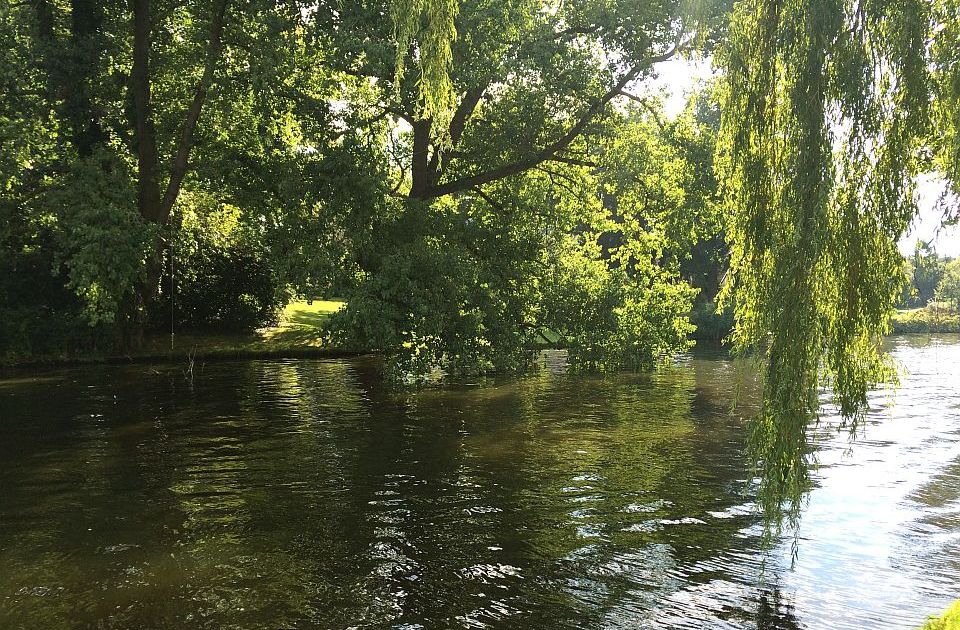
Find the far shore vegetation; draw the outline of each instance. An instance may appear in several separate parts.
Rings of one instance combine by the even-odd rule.
[[[383,349],[337,338],[330,316],[345,312],[347,300],[297,297],[280,307],[275,300],[264,300],[270,306],[251,312],[242,307],[257,300],[254,296],[236,296],[214,291],[204,296],[186,296],[183,315],[174,316],[172,330],[156,326],[137,344],[118,350],[109,338],[97,344],[93,335],[80,347],[72,346],[65,338],[60,346],[52,345],[37,353],[8,351],[0,360],[0,366],[48,365],[114,362],[175,362],[179,361],[277,357],[336,357],[379,352]],[[913,254],[903,258],[903,288],[890,321],[890,334],[960,333],[960,259],[939,256],[930,245],[918,241]],[[690,306],[689,319],[695,329],[690,332],[691,339],[699,343],[713,345],[726,343],[734,325],[733,313],[729,305],[718,307],[719,278],[726,272],[725,252],[705,248],[701,262],[687,262],[690,283],[703,289]],[[567,347],[570,342],[550,329],[542,329],[535,347]],[[291,294],[271,286],[271,294],[285,296]],[[219,310],[213,311],[209,304],[219,305]]]

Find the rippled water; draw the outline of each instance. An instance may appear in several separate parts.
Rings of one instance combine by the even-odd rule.
[[[372,361],[267,361],[209,364],[188,380],[179,367],[91,367],[0,381],[0,628],[811,628],[910,628],[960,594],[960,338],[943,337],[894,340],[894,354],[910,372],[895,398],[877,392],[865,432],[852,444],[829,417],[817,428],[820,470],[801,524],[799,558],[790,570],[790,538],[771,552],[762,551],[742,449],[753,386],[742,368],[720,358],[702,358],[657,374],[597,378],[550,373],[519,380],[454,385],[397,393],[382,385]],[[728,411],[737,391],[741,411]]]

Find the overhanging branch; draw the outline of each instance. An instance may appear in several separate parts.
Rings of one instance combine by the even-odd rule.
[[[476,174],[436,185],[424,190],[418,197],[424,199],[437,198],[475,188],[482,185],[524,172],[546,161],[551,160],[578,138],[608,103],[616,97],[647,68],[654,64],[668,60],[689,44],[689,39],[685,42],[679,42],[666,52],[649,58],[634,66],[622,76],[620,80],[600,98],[592,104],[562,136],[537,152],[516,161]]]

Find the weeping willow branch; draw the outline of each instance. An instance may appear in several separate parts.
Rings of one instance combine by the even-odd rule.
[[[960,0],[936,0],[934,4],[934,13],[938,31],[933,41],[932,50],[936,98],[934,104],[935,129],[939,132],[933,137],[937,152],[937,168],[948,180],[952,196],[945,196],[945,220],[960,221]]]
[[[931,33],[931,8],[927,0],[903,0],[894,8],[889,3],[855,0],[741,0],[735,8],[729,41],[721,56],[727,73],[721,99],[722,122],[717,162],[727,210],[732,262],[722,297],[734,304],[735,324],[732,340],[736,350],[756,356],[764,378],[764,402],[750,429],[750,448],[760,479],[760,503],[770,529],[779,529],[785,515],[794,526],[810,479],[811,452],[807,427],[821,410],[821,387],[831,386],[835,404],[845,421],[854,429],[867,408],[867,392],[874,384],[895,379],[894,367],[879,346],[896,299],[901,260],[896,244],[915,212],[913,182],[920,145],[928,129],[930,84],[925,45]]]
[[[457,35],[455,21],[459,11],[459,0],[392,0],[391,8],[394,25],[394,37],[397,46],[395,84],[399,88],[405,74],[407,56],[412,52],[417,63],[419,72],[417,80],[418,98],[418,118],[433,120],[437,129],[443,130],[447,128],[456,104],[456,94],[450,78],[453,60],[452,45]]]

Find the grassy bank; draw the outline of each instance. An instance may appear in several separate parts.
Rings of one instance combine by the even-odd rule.
[[[248,333],[226,333],[207,331],[176,331],[172,338],[169,334],[148,336],[140,349],[122,354],[106,351],[85,353],[81,355],[54,355],[6,360],[5,366],[22,366],[68,364],[182,361],[191,357],[196,360],[271,357],[332,357],[357,355],[356,351],[331,346],[323,338],[323,325],[327,318],[344,306],[345,302],[337,300],[293,301],[282,311],[277,325]],[[935,304],[924,308],[897,311],[893,319],[893,334],[916,333],[960,332],[960,313]],[[717,342],[728,334],[732,325],[732,314],[728,311],[718,314],[713,303],[704,303],[694,308],[690,319],[698,326],[693,338],[701,342]],[[558,336],[548,331],[543,347],[559,347],[563,344]]]
[[[223,333],[204,331],[175,331],[175,335],[148,335],[141,348],[121,355],[110,351],[85,353],[81,356],[45,356],[7,362],[12,366],[67,364],[180,361],[190,358],[197,360],[268,357],[329,357],[353,355],[358,353],[329,346],[322,337],[322,325],[327,318],[343,306],[345,302],[334,300],[317,300],[310,303],[303,301],[292,302],[281,312],[278,325],[246,333]]]
[[[960,312],[940,304],[934,303],[926,307],[899,311],[892,317],[893,334],[912,333],[930,333],[943,332],[960,333]]]

